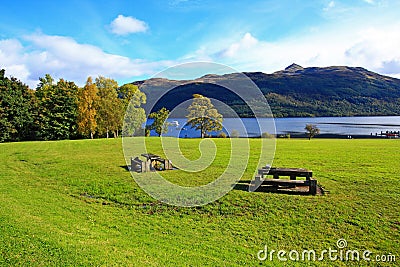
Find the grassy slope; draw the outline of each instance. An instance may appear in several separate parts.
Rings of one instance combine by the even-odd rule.
[[[399,140],[308,140],[278,140],[274,166],[303,167],[312,169],[319,182],[329,193],[324,196],[301,196],[266,193],[250,193],[235,189],[220,200],[200,208],[179,208],[160,204],[142,191],[125,169],[120,140],[92,140],[49,142],[35,142],[0,144],[0,265],[108,265],[228,265],[259,264],[255,254],[267,244],[272,249],[312,249],[319,250],[335,247],[336,239],[345,238],[351,249],[369,249],[374,252],[395,254],[400,259],[400,215]],[[184,173],[177,172],[170,178],[184,182]],[[198,140],[182,140],[184,146],[196,145]],[[228,140],[218,139],[216,145],[223,147]],[[217,157],[223,156],[229,150],[221,149]],[[326,261],[320,265],[331,266],[332,262]],[[157,138],[151,138],[148,142],[156,144]],[[246,173],[244,179],[250,179],[250,173]]]

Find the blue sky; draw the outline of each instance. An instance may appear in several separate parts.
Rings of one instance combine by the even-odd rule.
[[[192,0],[138,1],[101,0],[91,1],[80,0],[60,1],[16,1],[3,1],[0,19],[0,68],[6,68],[6,74],[15,76],[34,88],[38,79],[48,73],[57,78],[64,78],[83,85],[87,77],[101,75],[116,79],[120,84],[150,77],[166,68],[180,63],[196,61],[208,61],[225,64],[240,71],[262,71],[268,73],[279,70],[294,62],[304,66],[321,66],[340,65],[361,66],[380,73],[400,78],[400,1],[382,0],[330,0],[300,1],[296,0],[268,1],[224,1]]]

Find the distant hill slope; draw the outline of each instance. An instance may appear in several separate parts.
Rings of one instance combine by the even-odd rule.
[[[284,70],[269,74],[258,72],[244,72],[261,90],[271,107],[275,117],[329,116],[394,115],[400,115],[400,79],[384,76],[359,67],[336,66],[320,68],[316,67],[304,68],[296,64],[292,64]],[[164,79],[151,79],[146,81],[146,85],[141,88],[151,100],[155,91],[178,86],[160,99],[153,109],[156,110],[164,106],[170,110],[180,103],[191,98],[195,92],[210,97],[216,98],[228,104],[242,117],[249,117],[253,115],[239,98],[224,88],[211,84],[215,80],[228,79],[233,82],[238,79],[238,75],[234,73],[222,75],[207,75],[191,81],[185,81],[189,84],[179,86],[182,82]],[[144,81],[138,81],[133,84],[142,85]]]

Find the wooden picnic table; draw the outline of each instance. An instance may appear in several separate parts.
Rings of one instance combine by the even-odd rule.
[[[312,171],[307,169],[299,168],[272,168],[267,166],[258,170],[258,174],[253,182],[253,186],[260,183],[266,185],[272,185],[277,187],[280,186],[295,186],[293,187],[304,185],[309,187],[309,193],[315,195],[317,190],[317,181],[311,178],[312,176]],[[274,179],[264,179],[264,176],[268,175],[272,175]],[[281,180],[281,176],[289,176],[291,180],[282,179]],[[297,177],[305,177],[307,180],[297,180]]]
[[[260,168],[258,172],[262,177],[263,179],[264,175],[273,175],[274,180],[275,179],[280,179],[281,176],[289,176],[291,181],[292,180],[296,180],[298,176],[299,177],[304,177],[307,179],[305,180],[310,180],[312,176],[312,171],[310,170],[305,169],[301,168],[275,168],[263,167],[261,170]]]
[[[148,160],[152,160],[150,161],[156,160],[161,158],[160,156],[153,154],[149,153],[145,153],[140,155],[144,157]]]

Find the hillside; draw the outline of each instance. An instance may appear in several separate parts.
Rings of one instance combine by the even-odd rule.
[[[377,115],[400,115],[400,79],[384,76],[359,67],[336,66],[320,68],[316,67],[303,68],[295,63],[285,69],[271,74],[267,74],[260,72],[248,72],[244,73],[259,87],[270,105],[274,116],[279,117],[320,116],[346,116]],[[189,81],[177,81],[160,78],[134,82],[134,84],[141,85],[146,82],[142,89],[151,101],[154,96],[168,88],[177,87],[157,101],[154,111],[164,106],[171,110],[180,103],[191,98],[194,93],[199,93],[209,97],[216,98],[231,106],[241,117],[251,117],[252,115],[248,108],[239,98],[229,91],[212,83],[218,80],[225,80],[233,83],[239,79],[237,73],[221,75],[206,75],[200,78]]]

